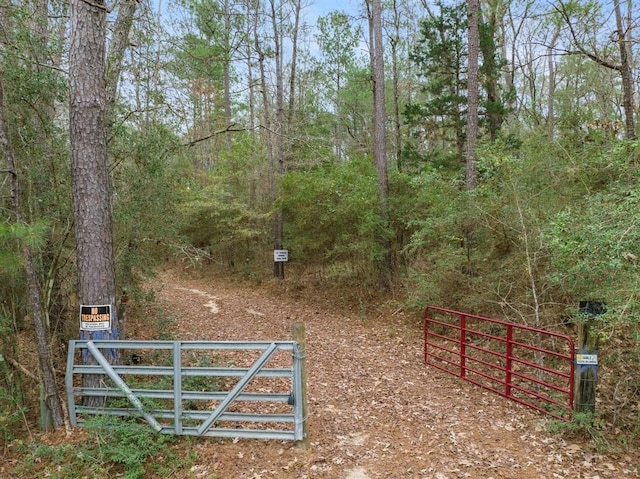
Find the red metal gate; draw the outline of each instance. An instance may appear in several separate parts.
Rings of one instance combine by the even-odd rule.
[[[573,340],[568,336],[513,323],[431,306],[426,308],[424,315],[424,362],[479,386],[558,419],[566,420],[571,418],[573,409],[575,349]]]

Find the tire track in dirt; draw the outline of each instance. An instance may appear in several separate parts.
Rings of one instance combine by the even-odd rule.
[[[159,300],[176,319],[177,339],[234,340],[290,340],[292,323],[304,322],[307,334],[308,404],[311,447],[304,452],[290,442],[247,440],[221,441],[210,439],[199,439],[197,447],[202,462],[191,470],[195,477],[226,479],[309,478],[356,479],[428,478],[435,479],[471,478],[516,479],[567,478],[576,479],[618,479],[637,477],[632,469],[639,459],[627,456],[612,458],[597,454],[586,444],[569,444],[545,431],[545,418],[517,404],[423,365],[418,320],[392,321],[388,318],[364,319],[329,311],[307,297],[297,301],[273,288],[248,287],[217,279],[163,273],[156,285]]]

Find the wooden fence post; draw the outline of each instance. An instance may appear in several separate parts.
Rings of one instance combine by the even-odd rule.
[[[298,343],[299,351],[301,358],[301,371],[302,405],[303,427],[303,439],[297,442],[297,446],[302,449],[307,449],[310,447],[308,413],[307,394],[306,352],[306,338],[305,325],[302,323],[294,323],[292,329],[293,340]]]
[[[577,350],[576,359],[575,392],[574,412],[579,413],[595,413],[598,358],[598,334],[595,322],[595,315],[604,313],[602,303],[586,302],[581,302],[580,309],[584,316],[577,322],[578,334],[576,344]]]

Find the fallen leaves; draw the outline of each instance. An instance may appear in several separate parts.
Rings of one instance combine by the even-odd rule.
[[[588,444],[568,444],[546,432],[544,422],[535,412],[423,365],[420,323],[407,316],[364,320],[330,310],[331,301],[327,298],[290,300],[286,295],[226,282],[219,278],[214,282],[183,277],[174,273],[161,276],[165,286],[158,294],[166,309],[174,312],[178,322],[176,336],[181,339],[238,340],[290,340],[293,321],[305,321],[307,333],[307,376],[311,449],[301,452],[290,442],[249,440],[203,441],[199,446],[199,456],[213,458],[210,467],[199,465],[192,468],[192,476],[255,479],[403,479],[410,478],[441,479],[533,479],[548,478],[571,479],[619,479],[638,477],[632,471],[639,458],[629,457],[616,460],[593,454]]]

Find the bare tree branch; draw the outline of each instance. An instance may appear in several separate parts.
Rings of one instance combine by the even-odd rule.
[[[191,147],[200,142],[208,140],[220,134],[231,132],[235,132],[246,131],[246,128],[233,128],[236,124],[235,122],[230,124],[225,128],[220,130],[217,130],[203,137],[198,138],[191,141],[182,145]]]
[[[565,5],[561,2],[559,2],[558,6],[554,7],[555,9],[562,18],[569,29],[573,42],[577,50],[567,50],[565,53],[575,55],[583,55],[600,65],[613,70],[621,71],[622,67],[621,65],[616,65],[591,52],[587,51],[586,49],[579,40],[570,17],[565,8]]]

